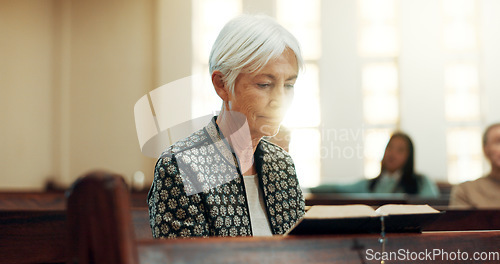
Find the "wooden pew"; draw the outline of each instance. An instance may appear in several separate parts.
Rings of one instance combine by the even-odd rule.
[[[421,252],[437,250],[448,253],[466,252],[470,258],[475,251],[490,252],[498,252],[497,246],[500,242],[500,231],[470,232],[439,232],[399,234],[388,234],[383,245],[379,242],[380,234],[358,234],[298,237],[294,236],[280,236],[265,238],[242,237],[238,238],[201,238],[168,240],[136,239],[132,231],[133,227],[126,193],[121,185],[123,182],[117,175],[95,174],[79,182],[72,191],[68,203],[68,222],[72,239],[71,259],[84,263],[127,263],[132,264],[139,263],[335,263],[366,263],[371,253],[406,251],[409,258],[412,252]],[[450,259],[444,259],[434,259],[433,263],[451,263]],[[495,261],[485,261],[480,263],[499,263]],[[393,263],[408,262],[401,259]],[[84,204],[89,206],[79,206]]]
[[[130,209],[130,198],[124,181],[120,176],[103,172],[95,172],[76,181],[69,191],[67,206],[69,233],[71,239],[69,249],[69,257],[71,262],[82,263],[133,264],[138,263],[138,259]]]
[[[0,192],[0,210],[65,210],[66,206],[66,199],[63,192]],[[305,194],[306,201],[306,205],[331,205],[354,204],[365,204],[374,206],[378,206],[390,203],[397,204],[405,204],[410,203],[419,204],[424,203],[437,204],[432,201],[437,199],[426,199],[412,198],[409,200],[407,196],[402,195],[398,196],[383,196],[361,195],[333,194]],[[130,192],[131,207],[135,208],[147,208],[147,191]],[[437,205],[446,205],[441,202]]]
[[[67,261],[67,249],[66,214],[65,210],[57,211],[44,211],[38,210],[16,211],[3,211],[0,215],[0,263],[62,263]],[[449,210],[441,218],[427,227],[424,231],[446,231],[469,230],[500,230],[500,211],[496,210]],[[149,225],[149,216],[146,208],[132,208],[131,215],[135,237],[138,242],[139,256],[148,256],[149,249],[142,250],[143,245],[151,244],[151,233]],[[220,239],[221,244],[232,243],[226,239]],[[183,244],[190,240],[173,240]],[[204,240],[202,240],[200,246],[203,247]],[[266,241],[268,239],[256,239]]]
[[[0,211],[0,263],[63,263],[68,260],[67,253],[67,248],[69,239],[66,218],[66,210],[10,210],[6,211]],[[152,239],[151,230],[149,226],[149,216],[146,208],[132,208],[131,211],[134,234],[137,239]]]
[[[364,193],[360,194],[350,193],[305,193],[304,195],[306,204],[307,206],[318,205],[333,205],[356,204],[363,204],[373,206],[379,206],[387,204],[428,204],[432,206],[447,206],[449,202],[449,198],[445,196],[438,198],[423,198],[418,196],[401,194],[380,194]]]
[[[346,194],[324,193],[319,193],[315,194],[309,193],[304,194],[306,206],[321,205],[335,205],[358,204],[363,204],[373,206],[380,206],[386,204],[407,204],[407,200],[406,200],[404,195],[382,195],[362,194]]]
[[[0,192],[0,211],[17,210],[65,210],[66,206],[66,199],[63,192],[7,192],[3,191],[5,192]]]
[[[66,210],[66,198],[64,192],[38,192],[28,191],[22,192],[18,191],[14,192],[8,191],[2,191],[0,194],[0,211],[17,210]],[[131,206],[134,208],[147,208],[147,191],[130,192]]]
[[[131,250],[135,251],[141,263],[164,263],[168,260],[179,263],[203,262],[222,263],[239,263],[243,262],[256,263],[289,263],[305,261],[301,263],[327,262],[341,259],[343,263],[362,263],[359,258],[367,255],[365,250],[370,248],[379,249],[378,234],[341,235],[306,237],[238,238],[226,238],[162,240],[151,240],[147,208],[131,208],[128,227],[134,231],[129,239],[133,245]],[[28,205],[22,210],[14,210],[11,205],[7,210],[0,210],[0,263],[67,263],[70,259],[69,246],[73,238],[68,235],[68,224],[65,210],[49,210],[56,200],[60,205],[61,200],[51,198],[41,202],[28,195]],[[484,244],[498,245],[496,237],[500,236],[499,232],[439,232],[437,233],[411,234],[389,234],[386,250],[404,246],[413,250],[429,248],[433,246],[444,247],[448,249],[459,248],[479,249],[484,250],[491,248]],[[500,230],[500,210],[449,210],[442,218],[427,227],[426,231],[483,230]],[[16,194],[8,199],[21,202],[23,197]],[[113,181],[121,181],[119,175],[109,176]],[[124,192],[120,197],[130,194],[124,187],[119,190]],[[95,187],[86,193],[94,195],[96,191]],[[124,202],[124,200],[117,199],[112,202]],[[40,205],[44,209],[36,208],[36,204]],[[92,201],[102,206],[100,201]],[[110,206],[110,212],[116,207]],[[144,194],[137,201],[143,199]],[[99,225],[104,223],[97,221]]]
[[[136,242],[140,263],[287,263],[378,263],[374,261],[367,261],[377,253],[383,253],[382,245],[379,241],[380,236],[375,234],[365,234],[363,235],[321,236],[309,237],[282,237],[260,238],[226,238],[162,240],[154,240],[140,241]],[[448,253],[467,252],[470,259],[476,251],[483,252],[498,252],[498,243],[500,243],[500,232],[470,232],[407,234],[388,234],[384,252],[400,252],[405,256],[414,257],[412,251],[417,253],[437,250],[441,253],[440,249]],[[443,254],[427,262],[416,260],[405,260],[389,261],[385,263],[461,263],[450,259],[443,259]],[[467,261],[462,263],[498,263],[497,261]]]
[[[67,247],[69,239],[66,218],[66,200],[65,193],[61,191],[44,192],[22,191],[1,191],[0,196],[0,263],[65,263],[68,259]],[[147,191],[141,192],[131,192],[132,216],[135,234],[136,238],[152,238],[146,201]]]
[[[39,210],[10,210],[10,211],[0,211],[0,263],[64,263],[67,259],[67,254],[65,250],[69,239],[67,235],[66,214],[64,210],[49,210],[45,211]]]
[[[443,209],[447,212],[434,222],[424,228],[424,231],[461,231],[484,230],[500,230],[500,210],[483,209],[477,210],[471,210],[439,208],[439,209]]]

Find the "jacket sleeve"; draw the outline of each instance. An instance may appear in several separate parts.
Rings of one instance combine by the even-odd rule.
[[[202,236],[204,237],[209,236],[208,222],[205,213],[204,204],[199,193],[188,196],[185,191],[182,177],[175,156],[171,155],[165,155],[159,159],[155,167],[154,178],[151,188],[148,195],[148,203],[150,220],[150,224],[154,238],[168,238]]]

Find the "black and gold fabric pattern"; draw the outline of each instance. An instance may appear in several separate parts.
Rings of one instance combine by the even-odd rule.
[[[252,232],[244,182],[243,177],[238,165],[238,161],[224,137],[220,134],[214,118],[206,127],[194,133],[185,139],[177,142],[166,150],[157,161],[153,183],[148,195],[149,214],[153,237],[158,238],[169,238],[203,236],[251,236]],[[273,234],[283,234],[291,228],[304,214],[305,204],[295,171],[294,163],[288,153],[274,144],[262,139],[257,148],[254,155],[254,160],[259,180],[259,185],[263,192],[268,217]]]

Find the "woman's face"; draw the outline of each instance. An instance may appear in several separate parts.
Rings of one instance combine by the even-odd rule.
[[[252,138],[258,138],[264,136],[270,136],[274,135],[278,132],[280,124],[293,98],[294,92],[294,86],[298,73],[298,67],[295,55],[290,49],[286,49],[283,54],[274,60],[269,61],[260,71],[252,73],[240,73],[235,82],[234,95],[230,93],[228,102],[229,110],[240,112],[246,116]]]
[[[409,148],[408,144],[404,138],[398,137],[393,137],[388,144],[382,161],[382,165],[384,169],[391,173],[392,173],[403,168],[409,156]]]

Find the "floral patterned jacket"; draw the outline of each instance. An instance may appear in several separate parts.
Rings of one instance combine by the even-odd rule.
[[[243,178],[238,166],[237,160],[229,145],[219,132],[214,118],[207,126],[171,146],[162,154],[157,163],[155,169],[154,181],[148,195],[148,202],[151,228],[155,238],[168,238],[202,236],[252,236],[252,231]],[[288,153],[281,148],[267,141],[262,139],[253,156],[259,179],[259,185],[263,192],[268,217],[273,234],[283,234],[291,228],[304,214],[305,204],[297,178],[293,162]]]

